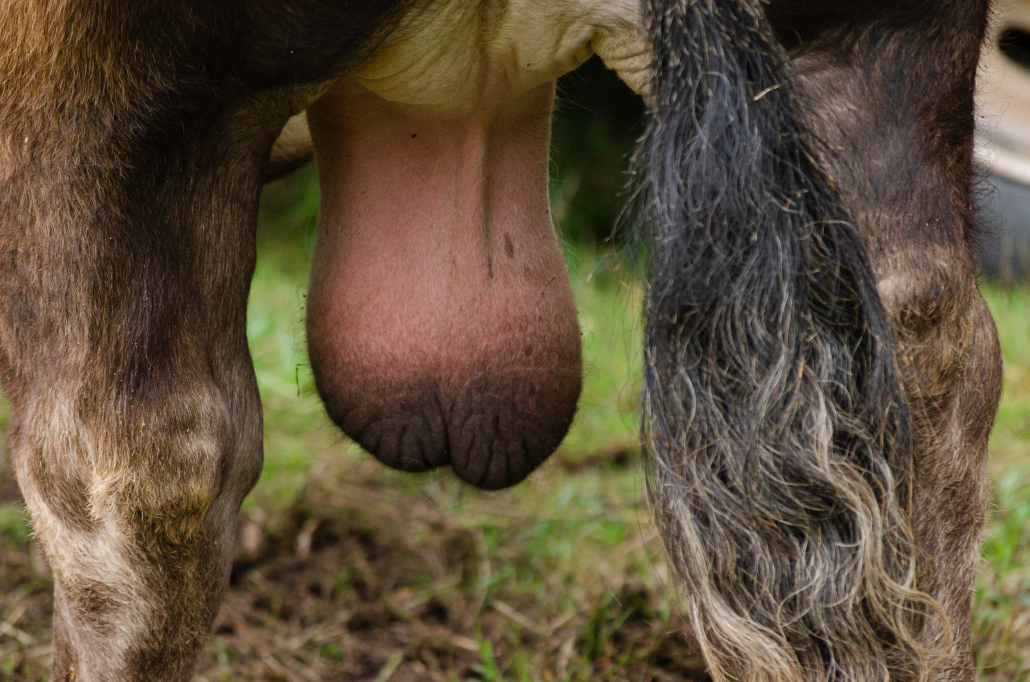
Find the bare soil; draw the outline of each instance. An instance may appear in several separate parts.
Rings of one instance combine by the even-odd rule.
[[[298,499],[274,518],[252,507],[240,522],[231,587],[201,658],[196,680],[366,680],[380,682],[479,680],[605,680],[633,682],[707,679],[666,587],[668,576],[654,532],[637,526],[641,534],[617,540],[607,561],[579,546],[592,543],[589,525],[526,515],[535,505],[528,494],[479,499],[442,477],[421,486],[360,463],[345,475],[314,476]],[[51,580],[31,538],[7,531],[0,535],[0,680],[45,680],[50,658]],[[9,477],[0,487],[0,504],[20,501]],[[579,476],[555,467],[551,475]],[[541,524],[554,526],[541,534]]]

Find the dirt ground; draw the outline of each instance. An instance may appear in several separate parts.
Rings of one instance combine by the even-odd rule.
[[[685,629],[661,546],[639,494],[641,484],[636,452],[625,449],[585,460],[565,461],[559,456],[521,487],[504,493],[478,494],[444,476],[412,478],[389,472],[345,446],[325,448],[312,463],[306,485],[280,508],[267,499],[248,505],[237,533],[238,552],[230,588],[198,666],[196,682],[231,680],[446,682],[465,680],[660,682],[708,680]],[[1025,501],[1030,475],[1016,471],[1000,480],[985,543],[985,560],[974,596],[973,646],[982,682],[1030,681],[1030,506]],[[0,681],[45,681],[51,655],[52,581],[31,537],[9,468],[0,467]]]
[[[597,339],[613,318],[605,299],[594,305],[588,289],[579,299],[588,368],[582,410],[565,446],[527,482],[508,492],[479,494],[445,474],[413,477],[390,472],[347,444],[327,421],[313,389],[302,384],[293,336],[261,331],[262,315],[254,314],[253,348],[265,409],[265,473],[245,507],[231,586],[198,665],[195,681],[246,680],[407,682],[411,681],[510,680],[517,682],[691,682],[707,679],[686,630],[663,551],[643,499],[636,424],[624,417],[635,412],[639,393],[629,357]],[[973,650],[981,682],[1030,682],[1030,471],[1026,456],[1030,435],[1030,291],[990,295],[1006,354],[1006,388],[991,448],[992,503],[973,608]],[[6,441],[6,409],[0,399],[0,682],[46,680],[51,653],[52,582],[36,548],[10,470]],[[257,280],[266,306],[280,299],[290,311],[299,293],[286,286],[283,293]]]
[[[633,682],[705,679],[665,585],[668,577],[653,531],[638,527],[642,535],[617,539],[605,566],[596,566],[597,553],[582,545],[594,531],[525,515],[535,507],[528,493],[479,499],[445,478],[415,484],[355,459],[344,476],[331,472],[313,477],[300,496],[278,519],[264,518],[261,510],[251,509],[240,526],[232,584],[200,662],[196,680],[365,680],[381,682],[480,680],[605,680]],[[0,542],[0,680],[44,680],[51,655],[49,636],[52,582],[30,536],[7,525]],[[8,475],[0,493],[0,505],[9,510],[20,498]],[[593,479],[592,472],[568,472],[556,467],[557,476]],[[572,545],[556,549],[555,544],[562,535]],[[578,554],[591,565],[576,566]],[[541,533],[541,523],[557,525]]]

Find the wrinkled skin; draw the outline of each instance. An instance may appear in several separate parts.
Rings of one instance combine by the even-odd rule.
[[[662,81],[651,65],[674,48],[655,39],[675,3],[622,0],[378,0],[358,3],[219,0],[169,3],[152,0],[0,0],[0,376],[11,403],[11,441],[16,473],[55,579],[54,680],[187,680],[227,583],[236,515],[261,466],[261,410],[245,335],[246,301],[253,268],[257,198],[263,177],[283,172],[314,148],[323,198],[308,308],[311,363],[328,413],[344,431],[387,465],[414,472],[446,465],[467,482],[491,490],[520,482],[557,447],[573,416],[580,388],[581,360],[576,312],[546,199],[549,128],[555,80],[596,53],[657,110],[656,121],[690,101],[688,81]],[[972,80],[986,6],[975,0],[929,9],[920,2],[840,4],[779,0],[765,10],[747,0],[691,4],[699,22],[747,21],[797,52],[781,83],[807,106],[791,144],[820,149],[819,162],[835,182],[815,185],[834,215],[851,215],[860,235],[852,265],[875,278],[892,333],[876,337],[911,412],[891,413],[899,432],[911,427],[912,447],[900,446],[915,478],[913,501],[899,521],[918,547],[918,580],[890,576],[941,604],[914,638],[932,650],[948,622],[955,637],[932,663],[934,680],[972,680],[966,623],[984,502],[983,457],[1000,385],[996,333],[973,281],[968,248]],[[729,581],[713,601],[686,580],[711,670],[742,680],[807,679],[817,668],[790,667],[791,655],[825,662],[825,647],[785,635],[774,656],[735,647],[741,619],[719,623],[744,587]],[[685,456],[652,436],[660,419],[695,434],[689,415],[648,409],[650,448],[674,470]],[[681,557],[692,527],[658,504],[669,550]],[[874,660],[897,633],[870,625],[875,641],[851,642],[855,660]],[[656,284],[681,293],[703,285],[679,270]],[[763,90],[746,106],[791,108],[786,94]],[[690,366],[656,372],[658,386],[676,387]],[[755,304],[755,294],[728,288],[720,296]],[[672,62],[706,59],[699,42]],[[899,171],[918,192],[893,192]],[[928,37],[907,53],[900,47],[912,36]],[[926,88],[898,87],[899,72]],[[883,123],[870,113],[887,109],[899,114]],[[692,224],[663,225],[679,234],[692,233]],[[748,42],[742,53],[761,57],[759,44]],[[884,31],[885,48],[865,32]],[[690,126],[673,133],[696,140]],[[841,619],[844,605],[825,606]]]

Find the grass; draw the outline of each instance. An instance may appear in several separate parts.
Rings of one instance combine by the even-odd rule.
[[[982,550],[983,562],[974,595],[973,632],[977,666],[982,680],[994,682],[1025,682],[1030,680],[1030,289],[1005,290],[995,287],[985,287],[984,292],[997,323],[1005,364],[1002,400],[990,446],[990,467],[994,496]]]
[[[317,198],[304,176],[265,198],[259,235],[259,257],[247,327],[265,411],[265,468],[257,487],[245,502],[232,585],[198,669],[197,680],[364,680],[380,682],[483,680],[542,681],[613,680],[681,680],[701,677],[699,661],[688,643],[663,552],[642,497],[636,410],[640,391],[640,287],[603,256],[566,249],[584,337],[585,383],[579,414],[559,453],[514,491],[476,493],[445,475],[408,476],[385,470],[341,437],[324,417],[305,357],[303,323],[308,255]],[[980,678],[989,682],[1030,681],[1030,355],[1030,291],[985,291],[998,321],[1006,360],[1005,393],[990,451],[994,498],[975,601],[973,632]],[[36,554],[23,508],[11,481],[7,449],[0,447],[0,680],[45,680],[49,652],[50,578]]]

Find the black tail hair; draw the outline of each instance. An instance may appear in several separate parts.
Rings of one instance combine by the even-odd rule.
[[[647,230],[651,273],[646,334],[644,404],[651,502],[689,603],[689,614],[714,679],[738,682],[874,682],[926,678],[928,652],[919,642],[921,625],[936,603],[915,589],[915,556],[910,527],[913,461],[910,426],[888,318],[878,296],[864,245],[830,180],[816,160],[816,143],[805,134],[787,55],[769,27],[759,0],[644,0],[653,55],[652,114],[637,156],[637,206]]]

